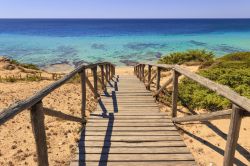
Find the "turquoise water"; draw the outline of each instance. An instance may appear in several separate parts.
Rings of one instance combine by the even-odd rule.
[[[216,56],[221,56],[227,53],[242,51],[250,51],[250,29],[238,30],[231,30],[223,31],[223,29],[217,30],[197,32],[178,32],[174,33],[170,32],[162,32],[158,33],[157,29],[150,30],[149,24],[143,23],[148,26],[149,31],[144,32],[139,29],[135,32],[122,32],[108,33],[102,32],[98,33],[98,28],[95,33],[81,34],[76,34],[68,32],[60,32],[58,35],[56,29],[60,30],[60,26],[51,26],[51,29],[54,29],[56,36],[50,29],[49,33],[44,33],[49,30],[39,30],[32,28],[25,30],[14,31],[2,29],[0,23],[0,55],[5,55],[26,63],[33,63],[42,66],[60,63],[67,63],[72,65],[76,65],[83,62],[90,63],[102,61],[110,61],[116,64],[121,65],[131,64],[134,62],[155,62],[163,55],[177,51],[184,51],[190,49],[206,49],[214,52]]]

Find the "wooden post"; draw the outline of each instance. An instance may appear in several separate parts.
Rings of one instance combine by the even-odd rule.
[[[180,74],[176,71],[174,70],[172,71],[173,73],[173,84],[172,99],[172,117],[176,117],[177,113],[177,107],[178,91],[178,78]]]
[[[112,78],[111,72],[112,68],[111,64],[107,65],[109,66],[109,80],[113,79]]]
[[[97,77],[97,66],[96,66],[92,68],[93,77],[94,85],[94,98],[96,99],[98,96],[98,89],[97,80],[98,82]]]
[[[237,141],[239,136],[241,122],[242,118],[243,110],[239,107],[235,105],[233,105],[232,110],[231,118],[230,122],[229,131],[227,137],[227,141],[225,150],[224,157],[223,165],[226,166],[233,166],[235,151],[237,145]]]
[[[156,90],[159,90],[160,86],[160,82],[161,72],[161,68],[159,67],[157,67],[157,79],[156,86]]]
[[[138,66],[138,72],[137,76],[140,80],[140,63]]]
[[[107,83],[109,81],[108,74],[108,65],[106,63],[105,66],[106,74],[105,72],[106,78]]]
[[[31,109],[30,113],[31,117],[32,128],[34,135],[36,146],[37,155],[38,159],[38,165],[41,166],[48,166],[48,157],[46,141],[46,135],[45,131],[44,118],[43,105],[41,101],[39,101],[39,102],[32,106]]]
[[[85,118],[86,116],[86,74],[85,67],[81,73],[80,72],[81,82],[82,95],[81,106],[81,112],[82,118]]]
[[[144,78],[145,70],[144,72],[145,65],[143,63],[142,68],[142,82],[145,82],[145,76]]]
[[[141,82],[143,79],[142,75],[143,73],[142,74],[143,70],[143,65],[141,63],[140,68],[140,78],[139,76],[140,80]]]
[[[102,65],[100,65],[101,71],[101,79],[102,85],[105,85],[104,80],[105,82],[104,77],[104,66]],[[105,88],[104,86],[103,90],[107,89]]]
[[[147,80],[148,84],[146,88],[148,89],[146,90],[150,90],[150,83],[149,83],[151,79],[151,70],[152,66],[150,65],[148,65],[148,82]]]

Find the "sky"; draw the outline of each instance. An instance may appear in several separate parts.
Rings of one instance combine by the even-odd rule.
[[[0,18],[250,18],[250,0],[0,0]]]

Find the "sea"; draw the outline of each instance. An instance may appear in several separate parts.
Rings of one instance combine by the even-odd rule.
[[[92,63],[105,61],[109,61],[119,66],[130,65],[139,62],[155,62],[163,56],[173,52],[182,51],[193,49],[205,49],[214,53],[218,57],[222,56],[229,53],[241,51],[250,51],[250,19],[0,19],[0,55],[6,56],[17,60],[24,63],[32,63],[41,67],[56,64],[68,64],[74,66],[83,63]]]

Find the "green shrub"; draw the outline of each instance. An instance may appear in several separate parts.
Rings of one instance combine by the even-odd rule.
[[[208,52],[204,50],[189,50],[185,52],[180,52],[170,53],[169,55],[163,56],[163,57],[159,59],[158,63],[169,64],[182,64],[186,62],[196,62],[205,63],[209,63],[213,62],[214,54],[212,52]]]
[[[16,64],[14,65],[20,66],[27,69],[40,70],[37,66],[33,64],[31,64],[27,63],[29,64],[21,63],[16,60],[11,59],[10,62],[12,64]]]
[[[228,86],[241,95],[250,98],[250,52],[240,52],[236,53],[232,53],[224,56],[220,58],[214,60],[214,62],[209,65],[205,68],[199,70],[197,74],[201,75],[220,84]],[[208,89],[189,79],[185,78],[180,81],[179,88],[179,94],[180,100],[183,105],[187,106],[192,109],[198,108],[202,108],[207,109],[213,111],[219,110],[231,107],[230,101],[225,98],[220,96]]]

